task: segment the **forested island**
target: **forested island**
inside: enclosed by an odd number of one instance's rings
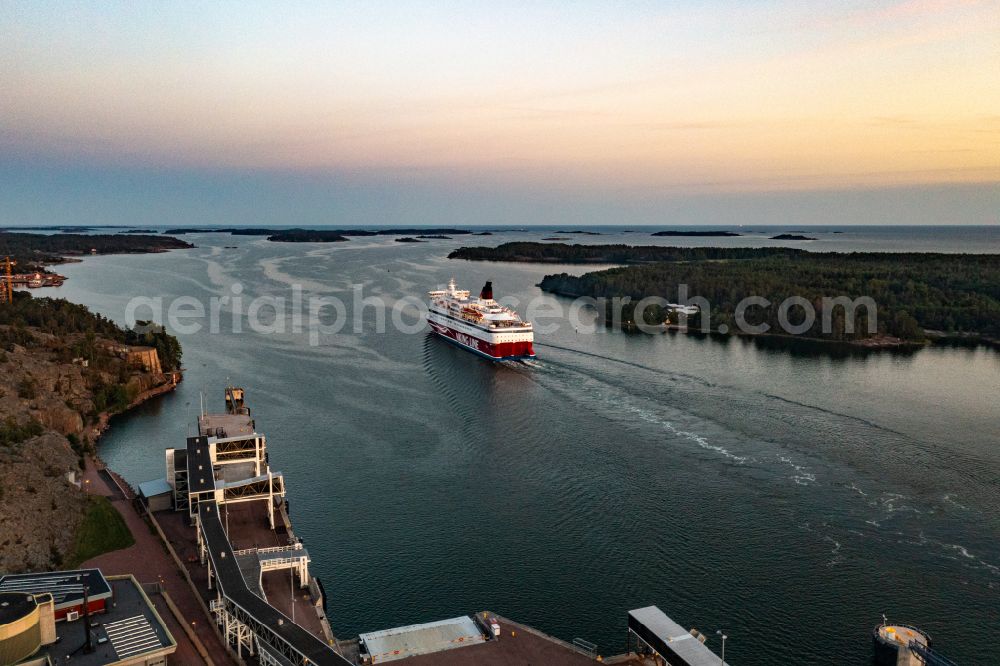
[[[665,261],[686,261],[756,258],[804,251],[787,248],[684,248],[664,246],[634,246],[622,244],[587,245],[583,244],[522,242],[511,242],[492,247],[461,247],[450,253],[447,258],[488,261],[542,263],[601,264],[632,264]]]
[[[97,254],[150,253],[195,247],[189,243],[173,237],[158,235],[116,234],[96,234],[92,235],[63,233],[53,234],[0,232],[0,256],[9,256],[17,263],[16,272],[43,272],[45,265],[64,262],[66,257]]]
[[[448,255],[452,258],[500,261],[570,263],[629,263],[636,264],[574,276],[565,273],[545,276],[540,285],[545,291],[569,296],[630,297],[633,302],[624,306],[621,322],[635,322],[634,303],[647,296],[661,297],[676,304],[679,285],[688,284],[688,295],[706,298],[712,308],[689,317],[688,328],[738,331],[735,315],[736,305],[749,296],[765,297],[771,306],[749,308],[746,318],[751,325],[768,323],[772,334],[780,332],[778,305],[793,295],[809,300],[816,312],[816,322],[800,336],[826,340],[869,344],[894,338],[907,343],[923,343],[930,337],[972,338],[993,342],[1000,339],[1000,255],[916,253],[814,253],[792,248],[692,248],[562,245],[542,243],[511,243],[492,248],[462,248]],[[877,305],[877,331],[869,334],[867,308],[856,308],[853,333],[846,332],[844,307],[834,305],[824,314],[823,297],[872,298]],[[645,311],[645,323],[661,323],[671,318],[669,310],[654,305]],[[830,331],[821,330],[825,314],[831,320]],[[789,318],[798,324],[797,307],[791,308]]]
[[[294,228],[247,227],[241,228],[228,227],[206,228],[181,228],[166,229],[163,234],[174,235],[180,235],[190,233],[227,233],[231,235],[246,236],[275,236],[277,240],[300,237],[304,234],[313,234],[326,235],[330,238],[337,236],[349,237],[354,236],[363,237],[372,236],[429,234],[440,235],[464,235],[473,234],[469,230],[450,228],[398,228],[376,229],[335,229],[325,230]],[[489,235],[488,231],[479,235]]]
[[[344,242],[350,240],[337,232],[321,230],[292,230],[267,236],[267,241],[280,242]]]
[[[743,235],[738,233],[729,231],[714,231],[708,230],[682,231],[669,230],[652,233],[651,235],[657,237],[737,237]]]
[[[215,228],[206,228],[184,227],[179,228],[165,229],[162,233],[166,235],[174,235],[172,236],[197,233],[220,233],[224,231],[223,229]]]
[[[803,235],[799,234],[783,233],[769,238],[772,240],[787,240],[808,241],[812,241],[817,240],[816,238]]]

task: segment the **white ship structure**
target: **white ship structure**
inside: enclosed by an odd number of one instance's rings
[[[515,311],[494,301],[491,282],[486,282],[478,298],[472,299],[468,290],[457,289],[454,279],[451,279],[446,290],[429,291],[430,301],[427,321],[434,332],[446,339],[468,350],[495,361],[531,358],[535,356],[533,349],[533,328],[531,323],[523,320]]]

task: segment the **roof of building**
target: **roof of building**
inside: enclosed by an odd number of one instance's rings
[[[411,625],[361,634],[359,638],[376,663],[380,663],[425,654],[429,654],[484,642],[482,631],[468,615],[429,623]]]
[[[114,592],[115,604],[108,604],[106,612],[90,615],[93,651],[88,653],[81,649],[86,640],[83,618],[70,622],[59,622],[56,626],[59,641],[41,649],[55,664],[65,663],[72,655],[71,663],[77,666],[103,666],[163,651],[168,654],[176,650],[176,642],[148,598],[133,577],[112,578],[110,584]]]
[[[0,626],[9,624],[31,613],[37,605],[34,599],[30,594],[24,593],[4,592],[0,594]]]
[[[243,435],[252,435],[254,431],[254,421],[248,413],[238,414],[222,413],[220,414],[204,414],[200,416],[198,421],[200,434],[211,437],[231,438]]]
[[[168,494],[174,491],[165,478],[161,478],[140,483],[138,486],[139,491],[142,496],[148,498],[163,494]]]
[[[57,609],[82,604],[85,585],[90,601],[111,597],[111,587],[99,569],[85,569],[64,572],[45,572],[21,574],[11,574],[0,577],[0,592],[18,592],[35,594],[42,593],[51,593]]]
[[[713,652],[687,630],[670,618],[655,605],[643,608],[629,611],[629,628],[672,664],[679,666],[727,666]]]

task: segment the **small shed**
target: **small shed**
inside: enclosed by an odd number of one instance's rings
[[[154,480],[140,483],[138,488],[140,497],[150,512],[154,512],[168,510],[172,509],[173,497],[173,490],[164,477]]]

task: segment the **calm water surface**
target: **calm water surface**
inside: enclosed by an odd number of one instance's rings
[[[134,483],[163,476],[163,448],[181,445],[193,429],[202,390],[218,409],[226,382],[244,385],[258,424],[268,435],[272,465],[287,475],[292,516],[328,592],[333,629],[342,636],[490,608],[566,639],[586,638],[611,655],[623,650],[625,610],[655,603],[680,622],[709,634],[724,626],[733,664],[861,664],[870,654],[869,632],[883,614],[929,630],[943,652],[962,664],[994,664],[1000,634],[1000,352],[940,347],[911,353],[838,353],[673,335],[640,336],[602,329],[586,335],[566,325],[537,339],[538,363],[493,366],[423,333],[377,332],[373,310],[362,312],[362,326],[310,347],[306,333],[201,332],[182,337],[187,375],[178,391],[119,420],[101,443],[103,456]],[[349,301],[353,283],[389,301],[423,293],[453,276],[471,290],[493,278],[497,293],[528,300],[541,294],[535,285],[545,273],[584,269],[448,261],[445,254],[462,244],[539,239],[546,231],[405,244],[380,237],[327,245],[285,244],[213,234],[189,236],[199,248],[160,255],[97,257],[63,268],[70,280],[53,294],[83,303],[120,322],[132,295],[209,298],[242,283],[247,301],[258,295],[291,296],[291,284],[301,284],[305,295],[339,296]],[[821,234],[810,249],[1000,251],[1000,235],[994,229],[910,234],[874,229],[833,234]],[[647,235],[613,233],[584,242],[647,242]],[[703,245],[719,239],[659,239],[664,244]],[[713,244],[749,244],[744,237]]]

